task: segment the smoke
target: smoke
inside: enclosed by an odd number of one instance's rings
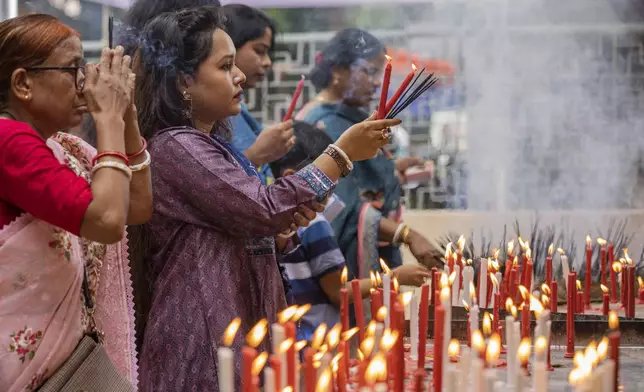
[[[644,203],[638,192],[640,157],[644,144],[642,100],[629,73],[642,62],[632,49],[638,45],[615,13],[611,4],[604,0],[573,2],[538,0],[511,1],[503,0],[489,0],[481,2],[465,2],[462,8],[462,82],[466,91],[467,101],[464,110],[468,118],[468,204],[470,209],[503,211],[525,209],[551,210],[566,209],[615,209],[635,207]]]

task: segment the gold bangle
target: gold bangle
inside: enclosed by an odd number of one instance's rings
[[[93,167],[92,172],[92,176],[97,171],[103,168],[111,168],[116,169],[122,172],[127,176],[129,181],[131,181],[132,175],[132,170],[128,166],[124,164],[119,162],[109,161],[103,161],[98,163]]]
[[[407,242],[408,237],[410,233],[410,228],[407,226],[405,226],[402,231],[400,237],[400,239],[401,243],[405,244],[409,244]]]

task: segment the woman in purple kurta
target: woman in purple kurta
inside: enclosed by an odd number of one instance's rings
[[[140,53],[137,99],[141,127],[149,142],[154,193],[154,218],[132,239],[137,255],[132,259],[135,264],[144,260],[150,271],[152,294],[140,359],[140,385],[142,391],[218,391],[217,351],[223,331],[234,317],[241,317],[241,326],[232,347],[235,353],[235,386],[240,386],[241,350],[245,335],[256,322],[266,317],[271,323],[276,321],[276,314],[286,306],[284,291],[276,260],[274,237],[302,221],[297,211],[302,206],[314,207],[328,196],[340,176],[351,170],[350,160],[370,159],[388,141],[389,133],[382,129],[399,124],[397,120],[368,121],[352,127],[335,144],[338,154],[326,153],[295,175],[280,179],[270,186],[262,185],[256,170],[238,149],[233,147],[224,136],[219,121],[240,111],[241,91],[244,75],[234,65],[235,48],[229,36],[220,29],[217,11],[205,7],[161,16],[150,22],[144,31]],[[269,351],[271,341],[266,338],[258,350]],[[142,255],[142,238],[147,238],[148,245]]]

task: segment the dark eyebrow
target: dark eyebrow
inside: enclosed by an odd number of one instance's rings
[[[229,54],[224,56],[218,61],[221,62],[235,59],[233,54]]]

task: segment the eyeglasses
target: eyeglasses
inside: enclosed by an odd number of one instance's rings
[[[78,92],[83,90],[85,83],[85,66],[36,66],[25,68],[25,70],[37,72],[42,71],[48,71],[55,70],[67,72],[71,74],[75,77],[75,86]]]

